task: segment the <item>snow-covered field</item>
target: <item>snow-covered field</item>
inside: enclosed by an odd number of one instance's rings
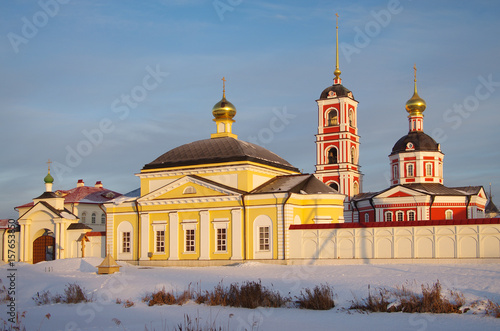
[[[363,264],[359,265],[299,266],[270,265],[251,262],[232,266],[188,268],[176,267],[160,268],[148,268],[123,265],[121,272],[111,275],[96,275],[100,258],[58,260],[31,265],[17,262],[15,268],[16,310],[27,313],[23,322],[27,330],[146,330],[172,330],[184,321],[186,314],[192,319],[197,318],[201,326],[213,325],[220,326],[227,330],[450,330],[500,330],[500,319],[486,316],[480,308],[475,308],[464,314],[429,314],[377,313],[365,314],[347,310],[354,297],[365,298],[368,292],[367,286],[391,288],[407,284],[419,292],[421,284],[432,284],[439,280],[444,290],[453,289],[463,293],[469,306],[475,301],[489,299],[500,304],[500,263],[496,260],[481,264]],[[180,306],[148,306],[140,300],[146,294],[162,288],[182,292],[190,285],[196,289],[211,290],[221,281],[227,286],[232,283],[260,279],[265,286],[293,296],[299,295],[302,289],[326,283],[334,286],[336,307],[328,311],[317,311],[286,308],[247,309],[200,305],[193,302]],[[76,304],[53,304],[38,306],[31,298],[38,292],[48,290],[53,294],[63,294],[67,283],[77,283],[89,293],[93,293],[94,303]],[[2,265],[0,269],[0,276],[5,286],[10,287],[8,265]],[[134,302],[134,306],[127,308],[115,302],[117,298],[123,301],[130,300]],[[5,321],[10,317],[4,312],[0,317]]]

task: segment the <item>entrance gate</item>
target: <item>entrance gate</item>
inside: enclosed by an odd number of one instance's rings
[[[44,235],[36,239],[33,243],[33,264],[43,261],[50,261],[55,259],[55,238],[51,236]]]

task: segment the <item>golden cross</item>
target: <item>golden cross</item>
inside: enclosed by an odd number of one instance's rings
[[[415,63],[413,69],[414,67],[414,82],[418,81],[416,79],[416,74],[417,70],[416,65]]]
[[[336,26],[338,30],[338,17],[339,17],[338,13],[334,14],[336,15]]]
[[[47,163],[48,165],[48,171],[50,174],[50,165],[52,162],[52,160],[51,162],[49,158]]]
[[[225,84],[226,80],[224,76],[222,79],[223,83],[223,95],[225,98]]]

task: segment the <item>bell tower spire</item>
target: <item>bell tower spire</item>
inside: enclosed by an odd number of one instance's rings
[[[341,80],[340,76],[341,72],[339,68],[339,46],[338,39],[339,41],[338,28],[338,20],[339,16],[338,13],[335,14],[336,18],[336,67],[334,73],[335,76],[334,80],[334,84],[341,84]]]
[[[413,68],[414,70],[414,93],[412,97],[408,100],[405,106],[406,111],[409,113],[409,132],[419,131],[423,133],[423,113],[426,108],[426,102],[418,95],[417,90],[417,79],[416,74],[417,72],[416,63]]]
[[[237,138],[237,135],[232,133],[232,124],[236,121],[232,119],[236,114],[236,109],[234,105],[230,102],[226,100],[225,89],[225,84],[226,80],[224,76],[221,80],[223,81],[223,94],[222,98],[219,102],[215,104],[212,110],[212,113],[214,117],[213,121],[217,122],[216,123],[216,133],[212,134],[210,138],[228,137]]]
[[[336,59],[333,84],[324,89],[317,101],[318,127],[318,132],[316,136],[316,167],[315,176],[320,180],[342,194],[346,195],[344,210],[344,218],[346,222],[356,221],[350,201],[356,195],[362,192],[362,175],[359,162],[359,156],[360,136],[358,135],[357,114],[358,101],[356,101],[351,91],[342,85],[341,74],[339,67],[339,55],[338,14],[335,14],[336,18]]]

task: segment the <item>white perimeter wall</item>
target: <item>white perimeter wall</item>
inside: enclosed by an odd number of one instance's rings
[[[311,229],[290,230],[290,259],[309,259],[313,258],[326,259],[360,259],[373,258],[377,259],[440,258],[500,258],[500,224],[483,224],[479,225],[447,225],[425,226],[393,227],[361,228]]]

